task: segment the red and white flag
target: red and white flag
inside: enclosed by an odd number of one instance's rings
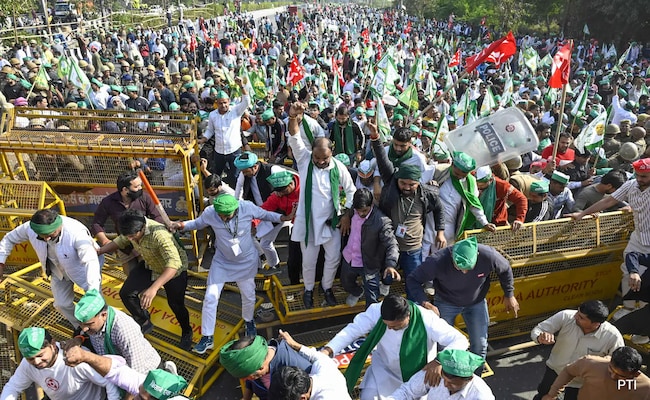
[[[300,63],[295,53],[290,65],[289,71],[287,76],[287,80],[291,85],[295,85],[305,77],[305,68]]]
[[[569,82],[571,58],[571,54],[573,47],[573,42],[569,41],[568,43],[558,50],[553,58],[551,76],[548,83],[551,88],[561,88]]]
[[[461,50],[459,47],[456,52],[452,58],[451,59],[448,65],[450,67],[454,67],[459,65],[460,64],[461,54]]]
[[[492,43],[487,47],[483,49],[480,53],[476,54],[465,59],[465,70],[469,73],[473,71],[477,66],[486,61],[493,62],[498,67],[516,52],[516,42],[513,34],[510,31],[506,36]]]

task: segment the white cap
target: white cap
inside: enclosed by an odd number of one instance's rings
[[[476,170],[476,179],[479,180],[483,180],[487,178],[492,177],[492,172],[490,167],[488,166],[484,166],[479,168]]]

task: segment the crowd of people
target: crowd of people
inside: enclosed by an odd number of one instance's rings
[[[0,240],[0,271],[15,244],[30,240],[51,283],[54,305],[75,329],[75,340],[59,344],[43,326],[25,329],[18,338],[23,361],[0,395],[0,400],[14,399],[34,381],[53,399],[101,398],[102,386],[108,399],[119,398],[121,390],[142,398],[166,399],[179,393],[187,384],[144,338],[155,328],[148,310],[161,287],[181,329],[179,349],[203,354],[213,349],[217,307],[226,282],[236,282],[241,294],[245,335],[221,347],[220,363],[235,377],[245,379],[244,399],[348,398],[372,352],[372,363],[361,380],[361,399],[495,398],[481,377],[487,353],[489,316],[486,299],[493,271],[500,281],[506,310],[516,317],[519,310],[510,263],[496,249],[462,237],[466,230],[524,229],[524,224],[570,216],[577,219],[605,210],[631,210],[635,224],[622,264],[625,307],[613,324],[606,322],[610,310],[600,301],[586,301],[576,310],[562,310],[533,329],[532,340],[553,347],[536,399],[555,399],[563,389],[565,399],[643,399],[649,395],[650,381],[641,371],[641,355],[623,343],[621,333],[633,333],[636,343],[650,343],[643,305],[650,293],[644,285],[650,251],[647,190],[650,180],[648,68],[649,47],[634,43],[619,58],[615,48],[592,40],[577,43],[564,104],[559,90],[547,86],[552,64],[544,61],[564,44],[560,38],[519,37],[515,58],[484,63],[465,75],[462,58],[476,53],[499,34],[482,25],[478,27],[452,21],[420,20],[400,12],[349,5],[305,8],[300,15],[285,12],[255,20],[246,14],[184,22],[155,30],[140,26],[50,42],[21,41],[0,62],[0,101],[4,109],[32,107],[44,117],[12,121],[19,128],[121,132],[120,119],[85,125],[47,117],[80,109],[130,111],[146,115],[182,112],[198,120],[199,170],[208,205],[195,220],[165,223],[134,170],[126,171],[117,178],[117,191],[101,200],[90,228],[53,210],[42,210]],[[364,298],[366,309],[319,351],[299,344],[286,331],[270,341],[256,334],[254,278],[264,262],[264,273],[278,273],[284,266],[273,243],[283,227],[291,227],[286,266],[291,284],[305,286],[300,300],[304,309],[339,305],[333,289],[337,275],[351,308]],[[511,159],[480,166],[468,152],[450,151],[444,139],[456,129],[507,107],[518,107],[537,134],[539,147]],[[195,344],[185,299],[188,258],[177,234],[194,230],[209,230],[212,258],[201,314],[201,339]],[[119,293],[128,314],[106,304],[101,294],[101,267],[106,253],[116,254],[128,275]],[[343,377],[331,359],[355,341],[365,336]],[[176,134],[171,123],[147,122],[130,127],[142,133]],[[603,140],[585,145],[579,135],[595,126]],[[393,282],[405,281],[407,299],[390,293]],[[453,325],[458,314],[465,320],[469,341]],[[110,241],[105,230],[110,218],[119,236]],[[85,162],[71,155],[67,162],[79,171]],[[263,154],[252,152],[249,142],[265,143]],[[75,284],[87,293],[74,305]],[[617,386],[621,380],[633,380],[635,390]]]

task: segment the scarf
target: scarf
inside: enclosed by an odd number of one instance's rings
[[[393,163],[394,168],[399,168],[403,162],[411,158],[413,153],[412,147],[408,147],[410,148],[401,156],[397,155],[394,150],[392,146],[391,144],[389,147],[388,156],[389,160]]]
[[[352,126],[352,122],[349,118],[347,122],[344,126],[341,126],[337,120],[335,120],[334,125],[334,132],[336,133],[340,132],[341,136],[340,141],[339,138],[335,136],[334,138],[335,142],[335,146],[334,153],[337,154],[344,153],[349,155],[355,153],[355,147],[353,130]]]
[[[302,120],[302,124],[304,132],[308,139],[310,144],[313,144],[314,139],[313,134],[305,118],[303,116]]]
[[[466,204],[465,210],[460,227],[456,237],[459,238],[465,230],[471,227],[475,223],[476,219],[471,211],[470,207],[474,207],[483,210],[482,204],[479,199],[475,194],[476,184],[475,176],[468,174],[466,178],[468,186],[467,191],[459,180],[452,174],[449,174],[454,187]]]
[[[106,354],[111,354],[115,355],[118,354],[113,345],[111,338],[111,334],[115,316],[115,312],[113,308],[109,306],[107,309],[107,316],[105,333],[104,338],[104,346]]]
[[[400,366],[403,382],[407,382],[411,377],[426,365],[427,361],[428,345],[428,341],[427,334],[420,311],[414,303],[409,300],[410,321],[402,339],[399,352],[400,356]],[[378,343],[383,336],[386,330],[386,326],[381,317],[378,322],[370,332],[361,346],[356,352],[349,364],[344,374],[347,382],[348,391],[351,393],[357,382],[366,360],[368,356]]]
[[[496,202],[496,184],[494,180],[482,191],[479,197],[481,203],[486,217],[488,221],[492,221],[494,213]],[[474,225],[475,229],[483,228],[476,223]]]
[[[340,191],[339,187],[340,177],[338,167],[335,162],[334,165],[330,170],[329,174],[331,189],[332,200],[334,209],[334,215],[331,221],[332,228],[336,228],[339,222],[338,207],[340,195]],[[305,239],[305,244],[307,244],[309,239],[309,228],[311,215],[312,199],[312,188],[313,180],[312,182],[313,168],[314,168],[313,161],[310,160],[308,168],[305,186],[305,222],[306,226]]]

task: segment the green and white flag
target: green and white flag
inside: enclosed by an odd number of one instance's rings
[[[618,61],[616,67],[619,67],[623,65],[626,61],[632,46],[633,44],[634,46],[634,41],[626,50],[621,56]]]
[[[463,118],[468,110],[471,96],[469,87],[458,101],[454,112],[454,116],[455,120],[459,120]]]
[[[506,75],[504,87],[502,95],[500,102],[500,106],[505,108],[509,106],[512,100],[514,93],[513,84],[513,80],[509,73],[508,73],[506,69]]]
[[[84,72],[80,68],[76,62],[68,59],[70,66],[69,73],[67,78],[69,82],[79,89],[83,90],[88,96],[91,90],[90,83],[88,78]]]
[[[591,77],[588,75],[586,82],[583,87],[582,90],[576,100],[574,106],[571,111],[571,115],[572,115],[576,118],[582,118],[585,114],[586,107],[588,96],[588,90],[590,86],[590,81]]]
[[[415,82],[410,83],[404,90],[397,98],[397,99],[407,107],[409,111],[409,114],[418,110],[419,104],[417,90]]]
[[[486,93],[482,102],[480,112],[480,116],[483,117],[488,116],[498,105],[490,86],[486,87]]]
[[[373,46],[372,47],[371,45],[366,47],[363,54],[363,58],[364,60],[368,60],[375,55],[375,52]]]
[[[574,143],[576,148],[582,152],[589,151],[602,146],[606,125],[607,127],[607,112],[603,112],[596,117],[592,122],[585,126],[578,136],[576,138]]]
[[[371,89],[381,98],[385,93],[386,76],[383,70],[378,69],[374,75],[370,85]]]
[[[38,72],[34,80],[34,86],[44,87],[45,88],[49,88],[49,78],[47,74],[43,65],[42,64],[39,68]]]
[[[544,67],[549,67],[552,65],[553,59],[550,54],[551,53],[547,53],[541,60],[539,63],[539,67],[546,68]]]
[[[309,46],[309,44],[304,35],[301,35],[298,44],[298,54],[302,54],[304,50],[308,48]]]
[[[590,32],[588,27],[586,23],[585,22],[583,29],[583,33],[586,35],[590,35]]]
[[[381,98],[378,98],[376,102],[375,108],[376,114],[376,120],[378,132],[380,136],[380,140],[383,142],[387,142],[390,138],[391,125],[386,112]]]
[[[431,71],[429,71],[427,77],[427,81],[425,91],[425,98],[426,98],[430,101],[434,100],[436,96],[436,92],[438,89],[436,81]]]
[[[529,47],[524,50],[524,61],[526,66],[531,70],[533,74],[536,74],[537,69],[538,65],[538,61],[539,57],[537,52],[534,48],[530,47]]]
[[[352,55],[355,59],[359,59],[361,57],[362,53],[361,47],[359,43],[357,42],[355,46],[353,47],[352,51]]]
[[[450,131],[446,115],[441,115],[437,125],[436,135],[432,143],[431,148],[433,152],[433,150],[435,143],[444,143],[445,138],[446,138]]]

